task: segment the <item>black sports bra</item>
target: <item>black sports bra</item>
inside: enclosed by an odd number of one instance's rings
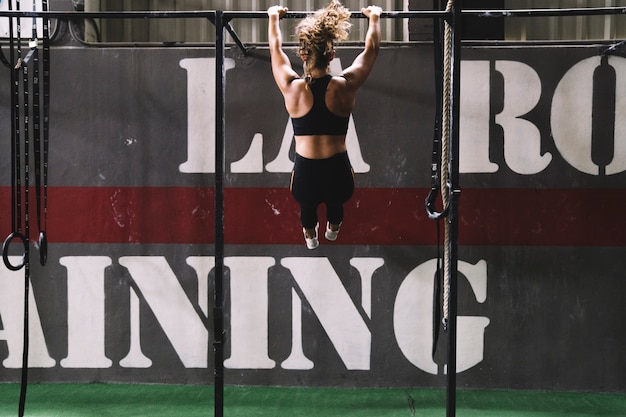
[[[310,88],[313,94],[313,105],[310,111],[305,116],[298,118],[292,118],[293,129],[296,136],[305,135],[346,135],[348,128],[349,117],[343,117],[333,114],[327,107],[325,103],[325,94],[329,83],[332,78],[331,74],[324,77],[313,79]]]

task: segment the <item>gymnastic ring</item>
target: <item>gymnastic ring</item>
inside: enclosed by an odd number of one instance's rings
[[[28,248],[28,243],[26,238],[23,234],[16,232],[12,232],[5,240],[3,244],[2,255],[3,261],[5,265],[9,270],[13,271],[17,271],[24,267],[26,263],[26,256]],[[14,265],[10,263],[8,254],[10,243],[16,238],[22,241],[24,248],[22,259],[19,265]]]
[[[41,266],[45,266],[47,262],[47,252],[48,246],[47,235],[45,231],[41,231],[39,235],[39,254],[40,262]]]

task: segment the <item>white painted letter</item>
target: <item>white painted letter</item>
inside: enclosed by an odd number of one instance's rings
[[[111,258],[105,256],[95,257],[87,256],[79,257],[60,257],[60,264],[67,268],[68,313],[68,356],[60,362],[62,367],[69,368],[110,368],[113,362],[105,356],[105,331],[104,282],[105,268],[111,265]]]
[[[370,370],[371,342],[371,334],[363,318],[355,306],[338,276],[327,258],[305,258],[285,258],[280,263],[290,270],[297,284],[328,335],[330,340],[349,371],[350,370]]]
[[[188,152],[187,161],[178,166],[181,173],[215,173],[215,109],[216,71],[215,58],[186,58],[181,60],[179,65],[188,71],[187,91],[188,97],[187,103],[188,125],[187,148]],[[225,71],[235,67],[235,61],[227,57],[224,62]]]
[[[273,257],[227,257],[224,264],[230,268],[231,314],[230,322],[231,326],[230,338],[231,344],[231,357],[224,362],[226,367],[233,369],[271,369],[275,367],[275,361],[268,357],[268,269],[276,263]]]
[[[597,56],[586,59],[578,63],[568,71],[558,84],[553,98],[551,112],[551,126],[554,142],[564,159],[572,166],[582,172],[593,175],[599,175],[599,167],[592,161],[592,117],[593,77],[594,71],[601,61],[601,57]],[[610,56],[609,63],[616,71],[615,122],[613,161],[606,167],[606,175],[618,174],[626,169],[626,60],[620,57]]]
[[[0,340],[6,340],[8,355],[2,364],[6,368],[22,368],[23,337],[24,285],[24,271],[11,271],[3,267],[0,270],[0,321],[3,327],[0,331]],[[56,361],[49,356],[43,333],[39,314],[37,309],[36,301],[31,287],[29,294],[29,355],[28,366],[32,368],[44,368],[55,367]],[[20,262],[21,256],[9,256],[10,262],[15,265]]]
[[[417,267],[409,273],[399,288],[394,308],[394,329],[398,345],[405,356],[410,362],[420,369],[431,374],[437,374],[438,368],[431,356],[433,342],[432,337],[433,285],[436,268],[436,260],[430,260]],[[488,325],[489,319],[485,317],[471,317],[459,316],[457,324],[457,372],[461,372],[474,366],[483,359],[484,335],[484,328]],[[475,265],[464,262],[459,262],[459,269],[467,278],[476,296],[477,301],[481,303],[485,301],[487,278],[485,261],[480,261]]]
[[[529,175],[539,173],[548,166],[552,158],[550,153],[541,154],[541,136],[537,127],[529,121],[522,118],[536,106],[541,95],[541,81],[535,71],[528,65],[513,61],[496,61],[496,69],[504,76],[504,107],[501,113],[496,115],[495,122],[503,128],[504,134],[504,155],[507,165],[516,173]]]
[[[187,297],[177,278],[164,257],[121,257],[118,262],[128,269],[143,296],[185,367],[190,368],[206,368],[208,359],[208,330]]]
[[[490,132],[490,61],[463,61],[461,65],[460,122],[460,135],[459,144],[460,148],[459,169],[461,173],[490,173],[497,172],[499,166],[489,160]]]

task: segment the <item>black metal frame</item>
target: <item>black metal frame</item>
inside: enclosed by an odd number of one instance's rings
[[[225,50],[224,37],[224,28],[229,32],[243,53],[247,54],[248,49],[239,38],[230,24],[231,20],[237,18],[267,18],[266,12],[224,12],[218,11],[215,18],[216,32],[216,75],[216,120],[221,120],[216,125],[216,154],[215,193],[216,209],[215,220],[216,224],[215,251],[215,296],[214,319],[215,387],[214,417],[223,417],[223,343],[222,337],[223,329],[223,301],[222,297],[224,241],[224,195],[223,178],[225,174],[224,152],[225,144],[225,95],[224,91],[225,82],[224,59]],[[456,417],[456,333],[457,265],[458,253],[457,249],[458,233],[459,160],[452,155],[458,155],[459,145],[458,125],[459,121],[460,69],[460,55],[461,37],[459,32],[461,17],[461,1],[457,0],[457,4],[451,12],[430,11],[414,12],[389,12],[381,14],[381,18],[414,18],[447,19],[453,27],[453,59],[451,99],[451,158],[450,162],[452,198],[450,204],[450,251],[451,266],[450,273],[450,318],[448,326],[448,353],[446,395],[446,417]],[[289,12],[283,18],[302,18],[308,16],[307,12]],[[351,18],[367,18],[363,13],[352,13]]]
[[[62,20],[101,18],[143,19],[148,18],[166,19],[175,18],[205,18],[214,24],[216,29],[216,94],[215,189],[215,289],[213,315],[214,325],[214,417],[222,417],[224,405],[223,327],[224,233],[225,122],[225,51],[224,28],[228,31],[244,54],[248,51],[230,24],[232,19],[267,19],[266,12],[220,11],[137,11],[115,12],[42,11],[0,11],[0,17],[18,18],[54,18]],[[491,10],[462,10],[462,0],[456,0],[451,12],[433,11],[383,12],[380,18],[409,18],[446,19],[453,27],[452,79],[451,83],[450,170],[451,192],[450,211],[446,221],[450,223],[450,274],[447,381],[446,388],[446,417],[454,417],[456,413],[456,391],[457,299],[458,223],[460,190],[459,183],[459,142],[461,37],[459,29],[464,16],[475,16],[483,18],[500,17],[534,17],[626,14],[626,7],[557,9]],[[304,18],[310,12],[289,12],[284,18]],[[354,12],[352,18],[366,18],[361,12]]]

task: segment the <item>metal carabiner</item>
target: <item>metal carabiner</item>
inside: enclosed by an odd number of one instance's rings
[[[425,201],[425,206],[427,214],[429,219],[433,220],[437,220],[443,217],[447,217],[449,211],[450,205],[450,198],[447,203],[441,212],[437,212],[434,206],[436,197],[437,197],[438,188],[432,187]],[[451,189],[451,184],[447,184],[448,189]]]
[[[16,232],[12,232],[5,240],[3,244],[2,255],[3,261],[5,265],[9,270],[13,271],[17,271],[24,267],[26,263],[26,257],[28,249],[28,244],[27,239],[22,233]],[[17,238],[22,241],[23,247],[24,249],[21,262],[17,265],[10,264],[9,257],[8,253],[9,251],[9,247],[11,243],[15,238]]]

